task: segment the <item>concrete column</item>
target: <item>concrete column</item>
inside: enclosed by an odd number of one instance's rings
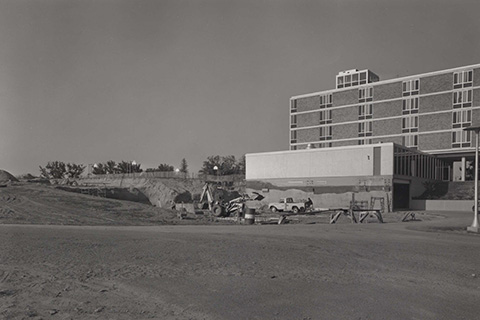
[[[464,157],[462,157],[461,162],[461,181],[466,181],[466,158]]]

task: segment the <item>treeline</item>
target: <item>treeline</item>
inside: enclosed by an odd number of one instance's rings
[[[118,163],[112,160],[110,160],[104,163],[97,163],[93,164],[92,173],[95,174],[114,174],[131,173],[144,172],[141,168],[141,164],[137,163],[134,161],[122,161]]]
[[[237,160],[234,155],[222,156],[216,155],[214,156],[209,156],[203,163],[202,167],[199,171],[200,174],[217,175],[221,176],[225,175],[240,174],[245,174],[245,155]],[[49,179],[78,178],[85,172],[86,166],[82,164],[70,163],[66,163],[59,161],[49,161],[45,167],[39,166],[40,172],[42,177]],[[144,172],[140,164],[133,161],[123,161],[117,162],[110,160],[103,163],[97,163],[90,165],[90,169],[88,173],[97,174],[118,174],[135,173]],[[177,169],[172,165],[164,163],[155,168],[147,168],[145,172],[167,172],[176,171],[184,173],[188,173],[188,163],[184,157]]]
[[[188,165],[186,160],[185,158],[181,160],[180,167],[176,169],[175,168],[173,165],[165,164],[161,164],[156,168],[150,168],[146,169],[146,172],[169,172],[178,171],[184,173],[188,173]]]
[[[48,179],[62,179],[66,177],[71,178],[78,178],[84,172],[85,168],[84,164],[66,163],[59,161],[53,161],[47,163],[46,167],[39,166],[40,170],[41,177]]]

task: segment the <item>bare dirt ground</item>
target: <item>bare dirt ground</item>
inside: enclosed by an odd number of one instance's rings
[[[49,185],[30,183],[17,183],[5,188],[0,188],[0,223],[31,224],[87,225],[144,225],[204,223],[209,221],[199,217],[182,221],[178,220],[176,212],[136,202],[114,200],[64,191]]]
[[[419,217],[423,220],[401,223],[392,215],[386,223],[351,224],[347,222],[334,225],[307,222],[282,225],[161,225],[175,220],[175,214],[139,204],[94,198],[33,185],[18,185],[0,189],[0,209],[2,215],[0,229],[0,318],[11,319],[477,319],[480,312],[480,235],[466,233],[464,229],[472,220],[471,213],[426,214]]]

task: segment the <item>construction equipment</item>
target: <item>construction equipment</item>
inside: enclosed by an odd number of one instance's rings
[[[264,197],[260,194],[254,191],[252,197],[247,194],[240,195],[238,192],[227,192],[226,190],[212,186],[209,182],[204,185],[199,201],[202,205],[202,209],[208,209],[213,215],[217,217],[240,216],[244,212],[246,201],[253,200],[261,201]]]

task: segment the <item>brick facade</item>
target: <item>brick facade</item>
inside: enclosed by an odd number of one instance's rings
[[[440,113],[431,115],[419,115],[419,132],[425,132],[438,130],[441,128],[452,128],[452,112],[447,113]]]
[[[314,110],[319,108],[319,96],[311,96],[313,97],[308,97],[297,99],[296,100],[297,112],[300,112]]]
[[[346,125],[342,125],[334,126],[332,130],[332,136],[333,140],[342,139],[354,138],[358,137],[358,124],[344,124]]]
[[[473,70],[473,86],[480,86],[480,68],[476,68],[474,69]]]
[[[352,89],[336,92],[334,92],[332,96],[333,102],[333,107],[340,106],[354,104],[358,104],[358,88],[354,88],[356,89]]]
[[[453,122],[469,125],[480,125],[480,65],[468,67],[463,67],[413,76],[384,81],[380,81],[354,87],[335,89],[306,96],[292,97],[296,102],[296,116],[297,126],[291,130],[297,130],[297,141],[291,145],[299,149],[303,148],[309,143],[320,144],[320,127],[324,125],[320,120],[320,110],[329,110],[320,108],[320,97],[328,94],[332,95],[331,123],[332,133],[331,145],[336,146],[358,145],[360,139],[370,139],[372,143],[382,142],[409,143],[410,146],[418,140],[417,149],[422,150],[435,150],[439,152],[453,153],[471,149],[473,145],[454,149],[452,143],[452,132],[463,127],[453,127]],[[472,103],[453,107],[454,96],[459,97],[458,91],[473,89]],[[473,69],[473,82],[464,83],[462,78],[454,89],[454,74]],[[372,130],[372,135],[368,137],[359,137],[359,122],[371,122]],[[373,98],[366,101],[360,101],[359,90],[367,87],[373,87]],[[371,105],[372,111],[371,116],[367,111],[363,117],[359,111],[364,109],[359,109],[360,105]],[[466,115],[465,110],[471,110],[471,121],[464,122]],[[418,111],[414,105],[415,97],[418,97]],[[415,89],[417,78],[419,82],[419,90]],[[419,138],[413,141],[411,135],[415,135]],[[404,82],[412,87],[406,87],[404,93]],[[418,115],[418,127],[415,126]],[[306,130],[301,127],[311,127]]]
[[[319,125],[319,112],[311,112],[313,113],[299,114],[296,115],[297,119],[297,127],[303,127]]]
[[[395,83],[391,83],[380,85],[375,85],[374,88],[374,101],[378,101],[392,99],[402,96],[402,82],[393,82]]]
[[[358,106],[352,106],[354,107],[341,108],[332,110],[332,123],[339,123],[358,120]]]
[[[443,132],[445,133],[440,133],[426,134],[420,135],[419,140],[419,144],[418,148],[421,150],[431,150],[450,149],[452,146],[452,140],[450,132]]]
[[[425,94],[437,92],[447,91],[452,89],[453,85],[453,73],[449,73],[445,74],[423,77],[420,81],[420,94]]]
[[[419,103],[420,103],[419,109],[419,113],[428,113],[440,111],[445,110],[452,110],[452,92],[447,93],[439,94],[420,97]]]
[[[391,142],[396,143],[401,145],[402,143],[402,137],[400,136],[396,136],[394,137],[389,137],[388,139],[382,138],[372,138],[372,143],[376,143]]]
[[[381,120],[373,122],[373,136],[381,136],[386,135],[401,134],[402,132],[402,120],[399,118],[395,118],[393,119],[389,119]],[[383,139],[388,141],[388,137]]]
[[[373,106],[373,118],[375,119],[402,115],[402,104],[403,106],[402,100],[396,100],[394,101],[390,101],[386,102],[376,103]]]
[[[320,131],[318,128],[311,128],[313,129],[299,130],[297,132],[297,140],[298,142],[302,142],[319,141]]]
[[[476,106],[480,106],[480,89],[474,89],[473,92],[473,105]]]
[[[359,144],[355,141],[337,141],[339,142],[334,142],[332,146],[333,147],[340,147],[347,146],[355,145]]]

